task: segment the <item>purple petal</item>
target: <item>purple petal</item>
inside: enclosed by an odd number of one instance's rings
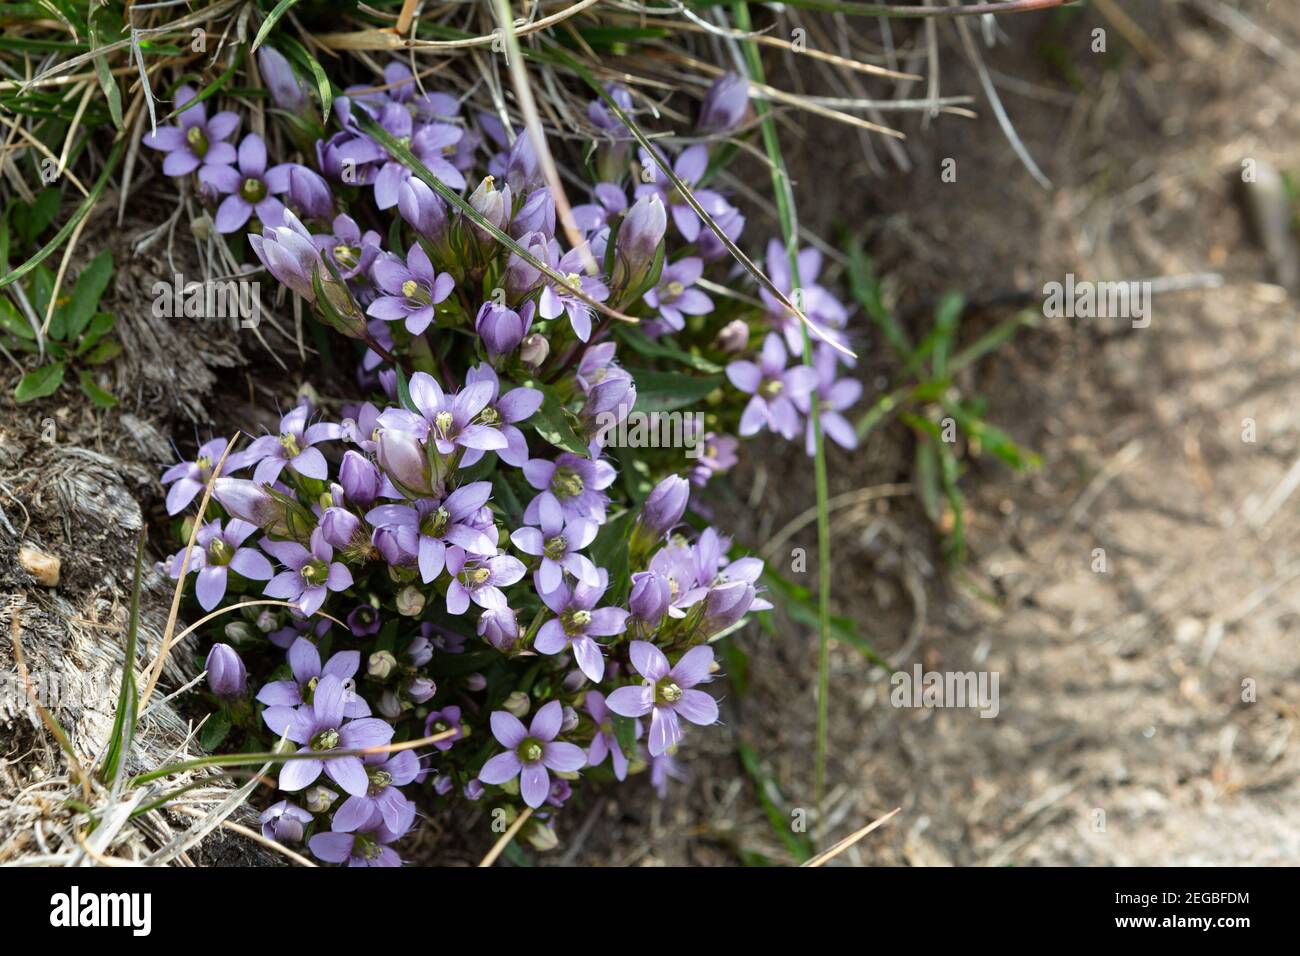
[[[528,731],[517,717],[507,711],[493,711],[490,717],[490,724],[494,737],[504,747],[514,749],[528,736]]]
[[[522,766],[517,756],[512,749],[490,758],[483,766],[478,775],[479,779],[485,784],[498,785],[505,783],[519,774]]]

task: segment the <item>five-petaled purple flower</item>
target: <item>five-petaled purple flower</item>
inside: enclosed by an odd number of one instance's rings
[[[703,274],[703,261],[697,257],[687,257],[664,267],[659,283],[654,288],[646,292],[643,298],[650,307],[656,309],[668,329],[680,333],[685,327],[685,315],[706,315],[714,309],[713,301],[702,291],[693,287]]]
[[[816,390],[794,401],[805,415],[810,415],[812,402],[818,401],[819,421],[824,434],[843,447],[852,450],[857,446],[857,436],[854,428],[841,413],[858,401],[862,393],[862,383],[852,378],[837,378],[838,359],[836,353],[829,345],[819,345],[814,361],[817,378]],[[811,457],[815,452],[815,436],[812,420],[809,416],[806,427],[805,442],[807,454]]]
[[[758,364],[745,360],[733,362],[726,367],[727,377],[736,388],[753,396],[746,405],[738,429],[740,436],[751,436],[766,427],[788,439],[793,439],[798,433],[800,421],[795,401],[805,399],[816,383],[816,372],[803,364],[786,369],[788,354],[780,337],[771,332],[765,340]]]
[[[338,651],[323,666],[319,651],[312,641],[304,637],[298,637],[289,648],[288,657],[293,679],[270,682],[264,685],[255,699],[269,706],[297,707],[311,702],[316,688],[323,676],[331,675],[339,679],[343,686],[344,716],[352,718],[370,716],[369,704],[357,693],[354,677],[360,665],[360,652],[355,650]]]
[[[623,608],[595,607],[608,587],[608,577],[604,569],[598,569],[598,585],[590,586],[581,581],[576,582],[571,590],[563,581],[550,593],[543,592],[543,602],[557,615],[541,626],[533,646],[539,653],[549,655],[560,653],[568,645],[572,646],[576,663],[585,676],[596,683],[603,679],[605,664],[599,645],[593,638],[616,635],[624,631],[629,612]]]
[[[714,659],[713,649],[707,645],[698,646],[686,652],[675,666],[671,666],[663,652],[649,642],[633,641],[629,649],[632,665],[644,679],[642,684],[622,687],[612,692],[606,702],[611,711],[626,717],[640,717],[650,713],[649,751],[652,757],[658,757],[677,745],[683,735],[678,716],[698,725],[704,726],[714,723],[718,717],[717,702],[705,692],[692,689],[698,684],[710,680],[710,668]]]
[[[222,111],[207,119],[205,104],[201,102],[185,107],[197,95],[191,86],[181,86],[176,95],[179,125],[160,127],[142,138],[143,145],[166,153],[162,170],[168,176],[184,176],[206,165],[226,165],[236,161],[236,153],[234,145],[224,141],[237,131],[240,121],[238,115],[229,111]]]
[[[448,545],[459,546],[474,554],[490,554],[496,551],[496,542],[472,522],[491,496],[492,485],[487,480],[471,483],[458,488],[441,501],[427,498],[418,499],[412,505],[386,504],[372,509],[365,517],[375,527],[396,529],[398,546],[408,553],[416,555],[423,583],[430,583],[443,571]]]
[[[422,371],[411,375],[408,394],[419,413],[400,409],[390,409],[380,415],[379,424],[385,428],[398,428],[433,442],[440,454],[450,455],[458,449],[500,450],[509,444],[503,433],[486,422],[482,413],[492,399],[495,388],[492,381],[481,379],[468,384],[457,393],[448,396],[433,377]]]
[[[384,720],[371,717],[349,720],[344,717],[345,693],[343,683],[336,675],[323,675],[315,687],[311,703],[298,708],[283,706],[268,707],[262,715],[271,730],[301,745],[297,753],[302,756],[284,761],[278,781],[279,789],[292,792],[301,790],[313,783],[323,771],[346,792],[353,795],[363,795],[371,784],[361,757],[353,755],[331,756],[331,751],[361,749],[388,745],[395,729]]]
[[[550,791],[549,769],[558,772],[575,772],[587,764],[587,757],[580,748],[571,743],[556,741],[563,721],[563,707],[557,699],[541,707],[535,714],[529,727],[525,728],[521,721],[507,711],[494,711],[489,719],[493,735],[506,751],[491,758],[485,763],[477,778],[485,784],[501,785],[518,776],[520,780],[520,791],[526,804],[535,809],[544,803]]]
[[[241,142],[237,154],[238,166],[205,164],[199,171],[199,179],[225,196],[216,212],[214,224],[218,232],[231,233],[243,227],[255,212],[264,227],[281,226],[285,206],[276,198],[290,189],[290,171],[295,164],[285,163],[267,169],[267,156],[264,141],[257,135],[251,132]]]
[[[279,435],[265,435],[255,439],[244,453],[242,461],[248,464],[257,463],[252,480],[258,484],[268,484],[277,480],[286,465],[294,472],[305,477],[323,480],[328,479],[328,466],[320,450],[314,447],[317,442],[340,439],[343,430],[338,424],[323,422],[307,425],[310,408],[304,403],[282,416]]]
[[[339,832],[352,832],[364,827],[377,810],[388,829],[394,832],[406,832],[414,822],[415,805],[396,788],[410,783],[418,777],[420,772],[419,759],[411,749],[387,755],[378,754],[368,758],[363,766],[369,783],[364,793],[350,795],[337,810],[332,821],[332,829]]]
[[[267,596],[288,601],[296,604],[304,615],[310,616],[320,609],[330,591],[342,591],[353,584],[352,574],[344,564],[333,561],[333,547],[325,540],[319,527],[311,533],[309,549],[294,541],[276,541],[264,537],[260,546],[288,568],[271,579],[264,592]]]
[[[184,510],[204,489],[211,478],[215,466],[228,443],[227,439],[217,438],[204,443],[199,449],[194,461],[183,461],[168,468],[163,474],[161,480],[163,484],[171,484],[166,500],[168,515],[175,515]],[[225,468],[226,475],[238,467],[228,459]]]
[[[254,580],[269,580],[274,574],[272,566],[263,554],[251,547],[243,547],[244,541],[257,530],[257,526],[232,517],[223,528],[220,520],[209,521],[198,532],[195,539],[197,546],[191,554],[188,571],[198,571],[196,595],[205,612],[213,610],[225,595],[228,583],[228,571],[233,570],[244,577]],[[172,577],[176,577],[184,551],[173,557]]]
[[[591,690],[586,694],[585,707],[596,726],[596,732],[589,747],[587,754],[589,766],[595,767],[603,763],[607,755],[610,757],[616,779],[622,782],[626,777],[629,764],[628,758],[617,739],[613,724],[613,713],[607,705],[605,696],[597,690]],[[643,731],[640,721],[633,719],[634,739],[640,739]]]
[[[309,848],[316,857],[326,862],[345,863],[350,867],[401,867],[401,860],[397,853],[388,845],[401,837],[403,833],[393,831],[386,825],[381,814],[377,810],[366,824],[353,832],[342,832],[334,831],[315,834],[309,841]]]
[[[527,506],[524,516],[526,523],[539,524],[541,502],[548,499],[558,503],[566,519],[574,517],[587,518],[600,524],[605,522],[608,498],[602,491],[613,483],[616,473],[612,465],[603,459],[594,461],[565,451],[553,461],[542,459],[530,459],[523,467],[525,476],[531,486],[541,492]]]
[[[501,589],[517,582],[525,575],[526,569],[522,562],[510,555],[481,556],[468,554],[460,546],[447,549],[446,560],[447,571],[453,576],[446,597],[448,613],[461,616],[468,609],[470,601],[482,608],[495,611],[503,610],[508,606],[505,595]]]
[[[542,558],[534,580],[540,594],[545,595],[561,587],[565,569],[589,587],[597,587],[600,582],[599,571],[589,557],[578,553],[594,541],[599,527],[594,521],[579,517],[572,517],[566,520],[558,502],[552,498],[543,498],[539,504],[538,515],[540,527],[523,526],[511,533],[511,539],[519,550],[529,555]]]
[[[390,322],[403,321],[408,332],[414,335],[422,334],[435,319],[435,306],[448,298],[454,287],[454,279],[447,273],[437,273],[424,249],[417,243],[410,248],[405,263],[397,256],[390,253],[377,258],[371,269],[371,275],[384,294],[375,299],[367,308],[367,315]]]

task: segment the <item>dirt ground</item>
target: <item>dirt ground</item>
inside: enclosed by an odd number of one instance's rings
[[[1246,3],[1241,8],[1266,33],[1245,39],[1190,4],[1124,3],[1157,59],[1143,59],[1094,10],[1069,21],[1004,19],[1011,40],[984,50],[1014,125],[1055,188],[1043,191],[1017,162],[984,102],[977,120],[941,116],[928,133],[905,121],[913,172],[877,174],[842,134],[817,128],[791,144],[794,176],[836,188],[801,190],[806,223],[869,222],[868,250],[894,281],[902,311],[953,287],[975,300],[1065,279],[1138,279],[1217,272],[1219,288],[1155,296],[1149,328],[1118,319],[1042,320],[958,384],[990,399],[990,418],[1044,457],[1041,470],[1024,478],[987,459],[976,459],[964,481],[973,512],[968,565],[946,571],[912,499],[889,496],[834,519],[834,613],[859,619],[876,648],[902,667],[998,673],[1001,712],[987,720],[970,710],[893,708],[885,674],[844,645],[833,651],[826,844],[898,806],[901,814],[840,859],[857,864],[1017,865],[1294,864],[1300,860],[1297,614],[1300,610],[1300,496],[1288,496],[1300,452],[1300,358],[1295,310],[1254,239],[1241,198],[1243,159],[1295,171],[1300,154],[1299,6]],[[686,798],[594,809],[568,858],[650,864],[735,862],[751,853],[788,860],[735,756],[741,741],[758,753],[773,801],[790,820],[812,804],[816,647],[808,628],[789,625],[774,638],[754,627],[740,639],[750,657],[748,694],[729,693],[722,732],[688,751]],[[753,502],[756,546],[815,500],[805,469],[770,460],[737,481]],[[831,496],[905,480],[909,437],[900,424],[879,430],[857,455],[831,455]],[[956,56],[944,60],[943,89],[977,90],[977,76]],[[1107,28],[1113,56],[1090,55],[1092,27]],[[970,317],[972,336],[1009,313]],[[940,182],[945,157],[957,159],[957,182]],[[862,367],[870,396],[879,370],[868,355]],[[816,555],[811,526],[792,540]],[[826,177],[827,155],[842,168]]]

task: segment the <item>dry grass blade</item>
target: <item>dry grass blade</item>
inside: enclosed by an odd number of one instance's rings
[[[406,38],[393,31],[376,29],[325,34],[316,38],[316,43],[328,50],[375,51],[388,50],[392,51],[425,49],[432,50],[462,50],[491,45],[500,39],[500,34],[496,32],[460,39],[443,41]],[[518,21],[515,26],[516,36],[522,36],[543,30],[560,23],[596,4],[600,0],[580,0],[565,9],[535,21],[530,22]]]
[[[531,807],[526,807],[511,825],[502,835],[477,866],[481,868],[491,867],[529,818],[533,811]]]
[[[899,807],[838,842],[828,849],[802,864],[805,867],[820,867],[836,857],[878,828],[890,820],[901,811],[901,807]]]

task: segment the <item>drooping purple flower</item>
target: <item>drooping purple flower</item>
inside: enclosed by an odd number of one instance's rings
[[[467,484],[453,491],[443,501],[421,497],[410,505],[389,504],[376,507],[366,515],[366,520],[376,527],[396,530],[399,546],[409,553],[417,554],[422,580],[428,585],[443,571],[448,546],[458,546],[476,555],[495,554],[497,545],[494,539],[475,526],[473,520],[490,497],[492,486],[488,480]]]
[[[421,627],[421,636],[428,641],[433,650],[446,654],[463,654],[466,637],[459,633],[446,628],[437,626],[429,622],[422,622]]]
[[[262,825],[261,832],[264,837],[285,844],[302,842],[306,826],[310,824],[314,818],[312,813],[287,800],[282,800],[267,808],[259,817],[259,821]]]
[[[405,835],[388,828],[379,812],[375,812],[371,819],[362,827],[352,832],[342,832],[334,831],[315,834],[309,841],[309,848],[316,857],[326,862],[345,863],[350,867],[400,867],[402,862],[398,854],[388,845]]]
[[[517,644],[521,636],[516,615],[509,607],[498,609],[486,609],[480,615],[476,628],[476,633],[501,652],[509,651]]]
[[[185,176],[206,165],[219,166],[234,163],[237,155],[234,145],[225,141],[237,131],[240,120],[236,113],[228,111],[219,112],[208,120],[205,105],[201,101],[185,108],[196,96],[195,90],[186,84],[177,90],[175,103],[180,111],[177,125],[162,126],[144,136],[141,141],[146,147],[166,153],[163,164],[163,172],[169,176]]]
[[[272,275],[311,304],[316,298],[313,277],[318,269],[322,267],[320,253],[312,236],[292,211],[284,210],[281,224],[273,225],[265,224],[261,235],[249,234],[249,241],[259,259]]]
[[[183,461],[168,468],[161,477],[163,485],[172,484],[165,499],[168,515],[176,515],[185,509],[204,489],[211,479],[216,464],[228,444],[228,439],[215,438],[201,445],[194,461]],[[232,455],[233,461],[228,457],[222,472],[228,475],[236,469],[240,459]]]
[[[480,607],[488,610],[499,611],[508,607],[505,595],[501,589],[517,582],[525,575],[526,569],[522,562],[510,555],[481,556],[471,555],[458,546],[447,549],[446,566],[452,577],[446,597],[448,613],[458,616],[465,613],[471,600]]]
[[[328,466],[320,450],[312,446],[323,441],[341,438],[341,428],[338,424],[323,422],[307,425],[310,407],[304,403],[298,406],[282,417],[278,435],[264,435],[254,440],[244,454],[244,461],[249,464],[256,463],[253,479],[258,484],[270,484],[277,480],[286,466],[295,473],[310,478],[324,480],[328,479]]]
[[[441,752],[449,751],[455,743],[464,737],[464,727],[461,720],[462,714],[461,708],[455,705],[449,705],[439,710],[431,711],[426,718],[423,732],[426,737],[440,734],[450,731],[454,731],[453,735],[441,740],[436,741],[431,745]]]
[[[272,731],[300,745],[297,753],[303,756],[283,761],[278,783],[279,789],[291,792],[301,790],[313,783],[323,771],[346,792],[353,795],[364,794],[370,784],[361,757],[350,755],[331,755],[331,751],[360,749],[388,745],[395,729],[383,719],[368,717],[350,720],[344,717],[345,693],[343,682],[336,675],[326,674],[317,683],[310,703],[301,707],[273,706],[263,711],[263,718]]]
[[[565,451],[553,461],[542,459],[530,459],[523,467],[525,476],[531,486],[541,492],[528,504],[523,518],[527,523],[536,525],[540,520],[540,504],[548,497],[558,503],[565,517],[587,518],[601,525],[605,521],[608,498],[602,491],[613,483],[616,473],[612,465],[604,460],[593,461]]]
[[[591,587],[579,579],[571,589],[562,581],[553,591],[542,593],[543,602],[557,615],[542,625],[534,644],[535,650],[541,654],[552,655],[562,652],[566,646],[571,646],[579,669],[593,682],[600,682],[604,677],[605,663],[598,644],[593,638],[618,635],[625,629],[628,611],[612,607],[595,608],[608,587],[608,577],[604,569],[599,569],[597,585]]]
[[[287,163],[268,168],[265,144],[259,135],[250,132],[241,142],[237,154],[238,168],[225,165],[204,165],[199,172],[200,180],[224,196],[213,221],[218,232],[231,233],[243,227],[254,212],[264,226],[273,227],[283,224],[284,206],[276,197],[289,190],[289,172],[293,165]]]
[[[379,421],[384,428],[397,427],[432,442],[440,454],[451,455],[459,449],[498,450],[507,447],[507,438],[497,429],[479,420],[493,395],[493,383],[483,378],[468,384],[458,393],[448,396],[433,377],[423,372],[416,372],[409,379],[409,395],[418,412],[398,408],[390,409],[381,414]]]
[[[188,570],[198,572],[195,592],[200,604],[206,612],[213,610],[224,596],[228,585],[228,571],[233,570],[247,579],[268,581],[274,573],[269,561],[256,549],[243,546],[244,541],[258,529],[254,524],[232,517],[223,528],[220,519],[205,523],[195,536],[196,547],[191,554]],[[178,570],[183,550],[174,562],[173,578]]]
[[[424,181],[411,177],[398,188],[398,210],[403,219],[415,229],[417,233],[433,242],[438,243],[445,237],[448,223],[446,204]]]
[[[323,604],[329,592],[343,591],[353,584],[352,574],[344,564],[333,561],[333,549],[318,528],[311,533],[310,550],[297,542],[262,539],[261,547],[280,561],[287,569],[272,578],[264,592],[267,596],[288,601],[298,606],[305,617],[314,614]]]
[[[611,692],[606,703],[611,711],[626,717],[640,717],[650,714],[649,751],[652,757],[658,757],[677,745],[682,736],[679,717],[701,726],[712,724],[718,719],[717,702],[706,693],[692,689],[698,684],[711,680],[710,669],[714,659],[713,649],[707,645],[697,646],[686,652],[676,664],[671,666],[662,651],[649,642],[633,641],[628,649],[632,665],[644,679],[642,685],[628,685]]]
[[[334,203],[333,195],[326,180],[313,170],[301,164],[291,163],[288,170],[287,204],[305,218],[317,220],[324,220],[330,217]]]
[[[745,360],[730,363],[726,369],[727,377],[736,388],[752,395],[742,415],[738,431],[742,437],[751,436],[766,427],[791,440],[798,434],[800,422],[795,401],[808,395],[817,380],[814,370],[802,364],[786,369],[788,354],[780,337],[773,333],[766,338],[758,364]]]
[[[402,833],[410,829],[415,819],[415,805],[397,788],[413,782],[420,773],[419,760],[413,750],[404,750],[389,755],[379,754],[366,758],[364,768],[369,784],[364,793],[350,795],[337,810],[332,821],[332,829],[337,832],[355,832],[361,828],[378,812],[387,828],[393,832]]]
[[[627,757],[618,741],[613,725],[613,712],[608,708],[605,696],[597,690],[591,690],[586,694],[585,708],[596,726],[596,732],[587,752],[588,765],[594,767],[600,765],[609,756],[616,779],[622,781],[626,778],[629,762]],[[641,722],[634,719],[634,738],[639,740],[643,733]]]
[[[505,447],[493,449],[501,460],[515,467],[522,467],[528,459],[528,450],[526,437],[516,424],[527,420],[538,411],[544,399],[540,390],[524,386],[512,389],[504,394],[500,394],[500,381],[495,371],[487,363],[470,368],[466,375],[466,387],[485,381],[491,384],[491,396],[477,417],[480,424],[498,430],[506,441]],[[478,448],[466,448],[461,463],[462,467],[471,467],[482,458],[484,451]]]
[[[843,447],[852,451],[857,445],[856,431],[841,413],[858,401],[862,393],[862,383],[852,378],[837,378],[838,361],[836,353],[829,345],[821,344],[813,360],[818,381],[815,390],[795,401],[800,411],[809,416],[806,427],[805,442],[807,454],[811,457],[815,452],[815,437],[811,415],[811,407],[814,400],[818,401],[819,419],[824,434]]]
[[[650,307],[658,310],[658,314],[669,329],[678,332],[685,328],[685,315],[706,315],[714,309],[713,301],[702,291],[693,287],[703,274],[703,261],[697,257],[687,257],[665,266],[657,285],[645,293],[644,300]]]
[[[339,480],[349,505],[368,508],[385,491],[383,477],[375,465],[366,458],[353,450],[349,450],[344,455],[339,467]]]
[[[352,718],[370,716],[370,709],[365,699],[357,693],[354,677],[360,665],[360,652],[355,650],[338,651],[323,666],[319,651],[313,642],[305,637],[298,637],[290,647],[287,655],[293,679],[269,682],[260,689],[256,699],[267,706],[297,707],[311,702],[315,689],[324,675],[331,675],[339,679],[343,685],[344,716]]]
[[[411,335],[420,335],[434,321],[436,305],[447,299],[456,284],[448,273],[437,273],[422,247],[417,243],[410,248],[405,264],[398,256],[387,254],[379,257],[372,266],[371,275],[384,294],[376,298],[367,308],[367,315],[390,322],[402,321]]]
[[[674,187],[673,183],[650,154],[642,150],[641,162],[646,174],[643,178],[648,180],[637,185],[636,192],[637,197],[658,196],[667,208],[680,235],[688,243],[695,242],[704,228],[701,219]],[[708,148],[703,144],[694,144],[680,153],[672,165],[672,171],[690,190],[701,206],[711,216],[728,208],[726,201],[716,190],[694,188],[706,172],[708,165]]]
[[[489,718],[494,737],[507,750],[487,760],[477,777],[485,784],[500,785],[518,776],[520,780],[520,792],[526,804],[535,809],[544,804],[550,789],[549,769],[558,772],[576,772],[588,762],[586,756],[577,745],[556,740],[563,720],[562,704],[555,699],[541,707],[535,714],[528,728],[515,716],[504,710],[494,711]]]
[[[633,574],[631,580],[631,588],[628,600],[630,610],[634,618],[652,628],[658,624],[667,611],[672,599],[672,590],[668,579],[652,571],[641,571]]]
[[[233,699],[242,696],[247,686],[247,675],[245,667],[239,655],[230,645],[223,643],[214,643],[204,664],[207,671],[209,688],[216,696],[227,699]]]
[[[597,523],[579,516],[566,519],[557,500],[543,498],[538,507],[539,527],[521,527],[511,533],[511,540],[522,553],[542,558],[535,577],[538,592],[543,595],[554,591],[563,583],[564,571],[568,570],[576,578],[591,587],[599,586],[600,576],[594,563],[580,552],[594,541],[598,530]]]
[[[703,101],[697,125],[698,131],[708,134],[727,133],[739,125],[745,114],[748,103],[748,80],[732,71],[719,77],[711,86]]]

